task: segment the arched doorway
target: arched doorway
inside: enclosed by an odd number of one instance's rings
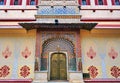
[[[69,40],[64,38],[51,38],[47,40],[42,44],[42,48],[41,61],[41,71],[45,71],[49,70],[49,65],[47,65],[49,62],[48,58],[49,58],[50,55],[51,57],[51,53],[58,52],[58,51],[64,53],[65,53],[68,58],[68,70],[71,71],[76,71],[76,56],[74,52],[74,47],[75,47],[72,41]]]
[[[63,53],[58,53],[60,52],[56,53],[52,53],[50,59],[50,80],[67,80],[67,64],[66,61],[67,63],[66,55]]]

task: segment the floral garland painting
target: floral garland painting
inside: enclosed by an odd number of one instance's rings
[[[92,47],[90,47],[88,53],[87,51],[87,56],[91,59],[92,59],[96,56],[96,52],[94,51]]]
[[[111,67],[110,71],[111,69],[111,75],[116,78],[118,78],[120,75],[120,71],[119,67],[115,66]]]
[[[25,78],[25,77],[29,76],[30,72],[30,68],[29,67],[25,65],[26,66],[21,67],[20,71],[20,75]]]
[[[112,46],[108,54],[110,58],[111,57],[112,59],[116,59],[117,55],[118,57],[118,53]]]
[[[4,65],[4,66],[0,68],[0,77],[5,77],[9,75],[10,73],[10,68],[6,65]]]
[[[94,66],[90,66],[88,69],[89,73],[92,78],[96,78],[96,77],[98,74],[98,69]]]
[[[28,58],[31,54],[31,50],[30,52],[27,46],[24,50],[24,51],[21,52],[21,53],[24,58]]]
[[[6,59],[11,56],[12,52],[10,51],[9,47],[6,47],[4,51],[2,52],[2,56]]]

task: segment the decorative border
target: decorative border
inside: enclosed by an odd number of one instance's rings
[[[61,19],[71,18],[76,19],[74,18],[79,19],[81,18],[81,15],[35,15],[36,18],[63,18]]]

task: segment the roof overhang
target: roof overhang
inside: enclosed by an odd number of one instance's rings
[[[32,22],[26,22],[24,23],[19,23],[19,25],[20,25],[27,30],[36,29],[47,29],[45,28],[49,29],[58,28],[63,28],[61,29],[66,28],[70,29],[68,28],[73,29],[82,29],[91,30],[98,24],[96,23],[46,23]]]

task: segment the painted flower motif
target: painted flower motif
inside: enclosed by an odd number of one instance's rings
[[[89,73],[92,78],[95,78],[98,74],[98,70],[97,72],[98,69],[94,66],[90,66],[88,69]]]
[[[20,75],[25,78],[26,77],[30,74],[30,68],[29,67],[25,65],[26,66],[21,67],[20,71]]]
[[[116,78],[118,78],[120,75],[120,71],[119,67],[115,66],[114,66],[112,67],[111,68],[111,75]]]
[[[109,53],[107,54],[113,59],[115,59],[118,55],[118,54],[112,46],[111,49]]]
[[[2,52],[2,54],[6,60],[9,56],[11,56],[12,53],[9,49],[9,47],[5,47],[7,48]]]
[[[23,52],[21,53],[24,58],[28,58],[31,54],[31,50],[30,52],[27,46],[24,50],[25,51],[21,51]]]
[[[6,66],[1,67],[0,70],[0,77],[7,77],[5,76],[9,75],[10,71],[9,73],[10,68],[9,67],[5,65]]]
[[[92,47],[91,46],[88,53],[87,51],[87,56],[91,59],[93,59],[96,55],[96,51],[95,53]]]

